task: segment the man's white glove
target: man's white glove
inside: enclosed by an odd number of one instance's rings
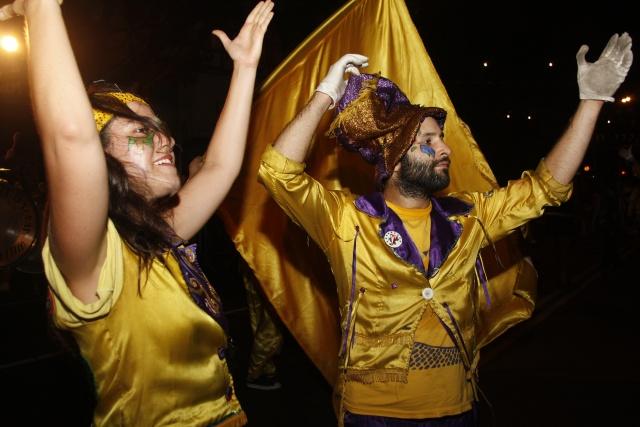
[[[626,32],[621,35],[614,34],[611,38],[596,62],[590,63],[585,60],[585,56],[589,48],[587,45],[582,45],[576,55],[578,67],[578,82],[580,99],[600,100],[612,102],[614,101],[613,95],[624,80],[632,63],[633,55],[631,50],[632,42],[631,37]]]
[[[330,67],[328,73],[318,86],[315,91],[321,92],[329,96],[333,100],[330,108],[334,108],[337,102],[343,96],[346,86],[346,81],[344,77],[345,72],[359,74],[358,67],[364,67],[368,65],[368,57],[357,54],[347,54],[342,57]]]

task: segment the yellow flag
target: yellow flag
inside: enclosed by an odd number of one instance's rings
[[[338,346],[340,337],[337,298],[334,281],[325,257],[305,233],[289,220],[256,180],[260,158],[267,145],[273,143],[281,131],[305,105],[333,62],[346,53],[358,53],[369,57],[369,65],[364,71],[370,73],[378,72],[397,83],[413,103],[444,108],[448,113],[445,129],[446,141],[452,150],[451,185],[448,190],[486,191],[497,186],[494,176],[467,127],[457,114],[431,61],[403,0],[353,0],[348,2],[309,36],[266,80],[253,107],[247,154],[241,175],[220,210],[223,221],[239,252],[251,267],[269,299],[285,324],[311,359],[332,385],[336,379]],[[354,193],[361,194],[373,191],[373,168],[356,155],[339,148],[335,140],[328,140],[324,134],[333,116],[327,112],[317,131],[315,142],[307,162],[307,172],[331,189],[349,188]],[[492,324],[488,333],[487,342],[500,332]],[[505,280],[512,290],[513,274],[508,274]]]

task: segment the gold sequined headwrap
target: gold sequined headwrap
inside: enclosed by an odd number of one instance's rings
[[[446,117],[446,111],[437,107],[426,107],[410,103],[407,97],[392,81],[382,77],[378,74],[351,75],[344,95],[339,101],[336,109],[338,113],[331,124],[327,136],[336,137],[342,146],[351,151],[356,151],[368,162],[376,165],[376,179],[379,183],[392,175],[395,166],[410,147],[421,124],[425,117],[433,117],[442,128]]]
[[[135,95],[127,92],[106,92],[99,95],[105,96],[109,96],[115,98],[124,103],[133,102],[133,101],[141,103],[148,105],[148,103],[142,99]],[[96,124],[97,131],[100,132],[113,117],[113,114],[100,110],[93,108],[93,112],[94,120]]]

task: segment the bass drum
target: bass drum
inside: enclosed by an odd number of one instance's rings
[[[0,268],[13,265],[17,268],[30,254],[36,245],[39,228],[39,221],[35,206],[32,200],[22,187],[7,180],[0,178]]]

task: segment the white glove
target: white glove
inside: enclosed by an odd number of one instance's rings
[[[631,37],[626,32],[619,36],[615,33],[610,39],[597,61],[591,64],[585,60],[585,56],[589,48],[587,45],[582,45],[576,55],[578,67],[578,82],[580,99],[602,100],[612,102],[614,101],[613,95],[624,80],[632,63],[633,55],[631,50],[632,42]]]
[[[328,73],[318,86],[315,91],[321,92],[327,95],[332,99],[332,103],[330,109],[335,107],[337,101],[341,98],[344,93],[347,83],[344,79],[345,71],[354,74],[359,74],[358,67],[364,67],[368,65],[368,57],[357,54],[347,54],[342,57],[330,67]]]
[[[0,8],[0,22],[16,17],[23,14],[24,4],[24,0],[20,0],[20,4],[17,5],[18,1],[8,4]],[[56,0],[60,6],[63,2],[63,0]]]

